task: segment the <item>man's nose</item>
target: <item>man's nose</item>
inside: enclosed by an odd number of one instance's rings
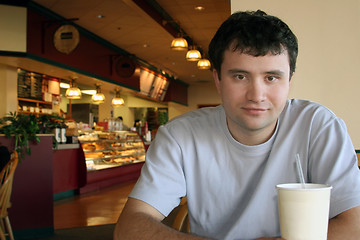
[[[266,88],[265,84],[261,81],[260,80],[256,80],[254,81],[250,81],[252,82],[248,85],[247,94],[247,98],[249,101],[256,102],[261,102],[265,100],[266,98]]]

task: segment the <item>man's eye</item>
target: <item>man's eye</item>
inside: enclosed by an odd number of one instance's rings
[[[241,80],[245,79],[245,76],[243,75],[236,75],[235,78],[239,80]]]
[[[274,76],[269,76],[268,75],[267,80],[271,82],[277,80],[278,78]]]

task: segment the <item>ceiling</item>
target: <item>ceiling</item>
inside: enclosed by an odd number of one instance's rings
[[[145,0],[33,0],[33,1],[67,19],[78,18],[74,23],[84,28],[98,36],[154,66],[190,85],[195,84],[212,81],[212,75],[210,70],[199,70],[196,65],[196,62],[190,62],[185,59],[186,51],[175,51],[170,49],[170,44],[174,37],[174,31],[165,30],[171,25],[179,26],[193,42],[198,47],[205,53],[206,53],[210,41],[219,26],[230,14],[230,7],[229,0],[153,0],[149,1],[159,5],[162,12],[167,15],[173,20],[161,21],[157,21],[150,16],[153,9],[139,6],[138,2],[148,2]],[[55,74],[53,69],[53,76],[63,78],[62,74],[69,76],[68,72]],[[194,9],[198,6],[203,6],[204,8],[201,12]],[[48,74],[46,68],[42,67],[43,73]],[[100,14],[102,18],[98,17]]]

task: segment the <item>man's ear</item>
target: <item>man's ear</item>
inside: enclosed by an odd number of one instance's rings
[[[220,80],[217,70],[216,72],[216,68],[215,70],[214,68],[212,72],[216,87],[219,94],[221,93],[220,88],[220,84],[221,86],[220,81]]]

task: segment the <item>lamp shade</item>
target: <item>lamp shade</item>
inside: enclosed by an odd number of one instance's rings
[[[82,96],[81,90],[76,86],[76,82],[75,79],[71,79],[70,81],[69,88],[66,90],[65,97],[69,99],[80,99]]]
[[[92,95],[92,103],[97,104],[104,103],[105,101],[105,95],[102,93],[101,92],[100,84],[95,84],[96,88],[96,94]]]
[[[66,98],[71,99],[80,99],[82,95],[80,89],[76,87],[71,87],[67,89],[65,94]]]
[[[189,61],[197,61],[201,59],[201,53],[197,50],[195,49],[191,49],[193,50],[189,50],[186,55],[186,60]]]
[[[102,93],[97,93],[93,95],[92,98],[92,102],[96,104],[103,103],[105,102],[105,95]]]
[[[205,58],[201,59],[197,62],[197,65],[198,69],[205,70],[209,69],[211,68],[211,64],[209,60]]]
[[[120,93],[120,89],[118,88],[116,89],[115,90],[115,96],[112,100],[112,106],[115,107],[123,106],[124,104],[124,100],[125,99],[121,98]]]
[[[123,106],[124,104],[124,99],[122,98],[116,98],[116,97],[112,99],[112,106],[116,107]]]
[[[171,45],[171,49],[174,50],[180,51],[184,51],[188,49],[188,44],[186,40],[187,39],[185,39],[181,37],[177,37],[179,38],[175,38],[172,42]]]

